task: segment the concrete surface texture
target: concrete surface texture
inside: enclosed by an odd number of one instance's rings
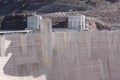
[[[120,78],[120,57],[119,59],[120,53],[120,31],[100,31],[102,32],[97,31],[93,32],[81,31],[65,32],[61,31],[57,32],[50,32],[50,30],[48,31],[40,32],[26,33],[6,34],[1,34],[0,37],[0,80],[119,80]],[[42,25],[46,25],[48,24],[44,24]]]

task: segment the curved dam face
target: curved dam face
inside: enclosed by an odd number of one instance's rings
[[[120,31],[103,31],[99,32],[99,31],[94,32],[82,31],[69,31],[67,32],[60,31],[56,32],[46,33],[40,32],[26,33],[6,34],[1,34],[0,37],[0,80],[52,80],[119,80],[120,78],[120,57],[119,59],[120,53]]]

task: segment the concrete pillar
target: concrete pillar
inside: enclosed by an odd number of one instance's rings
[[[40,26],[40,30],[41,34],[40,32],[41,36],[41,42],[42,46],[41,44],[42,48],[41,51],[42,49],[42,54],[43,62],[47,69],[48,70],[45,70],[49,72],[46,74],[51,75],[52,70],[51,72],[52,66],[52,57],[53,59],[52,52],[53,51],[52,48],[53,50],[52,45],[52,21],[49,19],[45,19],[41,20]],[[49,78],[52,76],[48,76],[48,79],[49,80]]]
[[[1,55],[0,56],[4,57],[5,55],[5,35],[1,35],[3,36],[0,36],[0,45],[1,51],[0,49]]]
[[[52,23],[51,19],[44,19],[40,21],[40,32],[46,34],[53,32],[52,31]]]
[[[82,20],[82,29],[85,29],[85,16],[83,15],[81,16]]]
[[[27,54],[27,34],[21,34],[21,44],[22,50],[22,54]]]
[[[80,17],[81,29],[83,29],[83,27],[82,24],[83,26],[82,20],[82,16]]]

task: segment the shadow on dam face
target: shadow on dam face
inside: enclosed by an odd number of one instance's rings
[[[11,56],[8,60],[3,69],[4,69],[4,73],[7,75],[14,76],[22,77],[29,76],[38,77],[45,74],[46,76],[46,72],[44,72],[48,69],[44,69],[46,68],[42,65],[37,64],[39,63],[35,63],[21,64],[12,64],[14,59],[14,56],[16,55],[11,55]],[[23,61],[24,63],[24,60],[20,60]]]
[[[33,51],[31,50],[36,50],[33,48],[35,47],[31,45],[27,46],[29,47],[28,52],[30,53],[21,53],[26,50],[24,49],[25,47],[22,48],[21,45],[25,46],[24,41],[23,41],[25,38],[21,40],[20,37],[20,35],[16,35],[12,34],[14,35],[6,35],[4,36],[3,34],[0,38],[2,39],[0,40],[4,42],[2,44],[3,50],[0,52],[2,52],[2,56],[4,59],[5,60],[3,64],[2,62],[3,66],[3,69],[4,75],[8,76],[19,77],[24,77],[33,76],[35,78],[39,77],[45,80],[49,80],[48,77],[48,69],[46,65],[45,65],[42,57],[40,56],[43,56],[40,49],[40,45],[37,45],[37,49],[36,47],[37,52],[36,53]],[[13,38],[12,36],[13,36],[15,37]],[[22,43],[22,44],[20,43],[21,41]],[[17,45],[15,46],[14,46],[15,44]],[[26,34],[22,35],[23,36]],[[19,43],[17,44],[15,43]],[[3,46],[4,45],[6,46]]]

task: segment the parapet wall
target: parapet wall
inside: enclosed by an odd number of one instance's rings
[[[92,32],[82,31],[80,32],[74,31],[72,32],[59,32],[45,33],[36,32],[32,33],[7,34],[1,35],[0,36],[0,80],[52,80],[119,80],[120,78],[120,57],[119,59],[120,51],[120,31],[104,31],[98,32],[100,31]]]

